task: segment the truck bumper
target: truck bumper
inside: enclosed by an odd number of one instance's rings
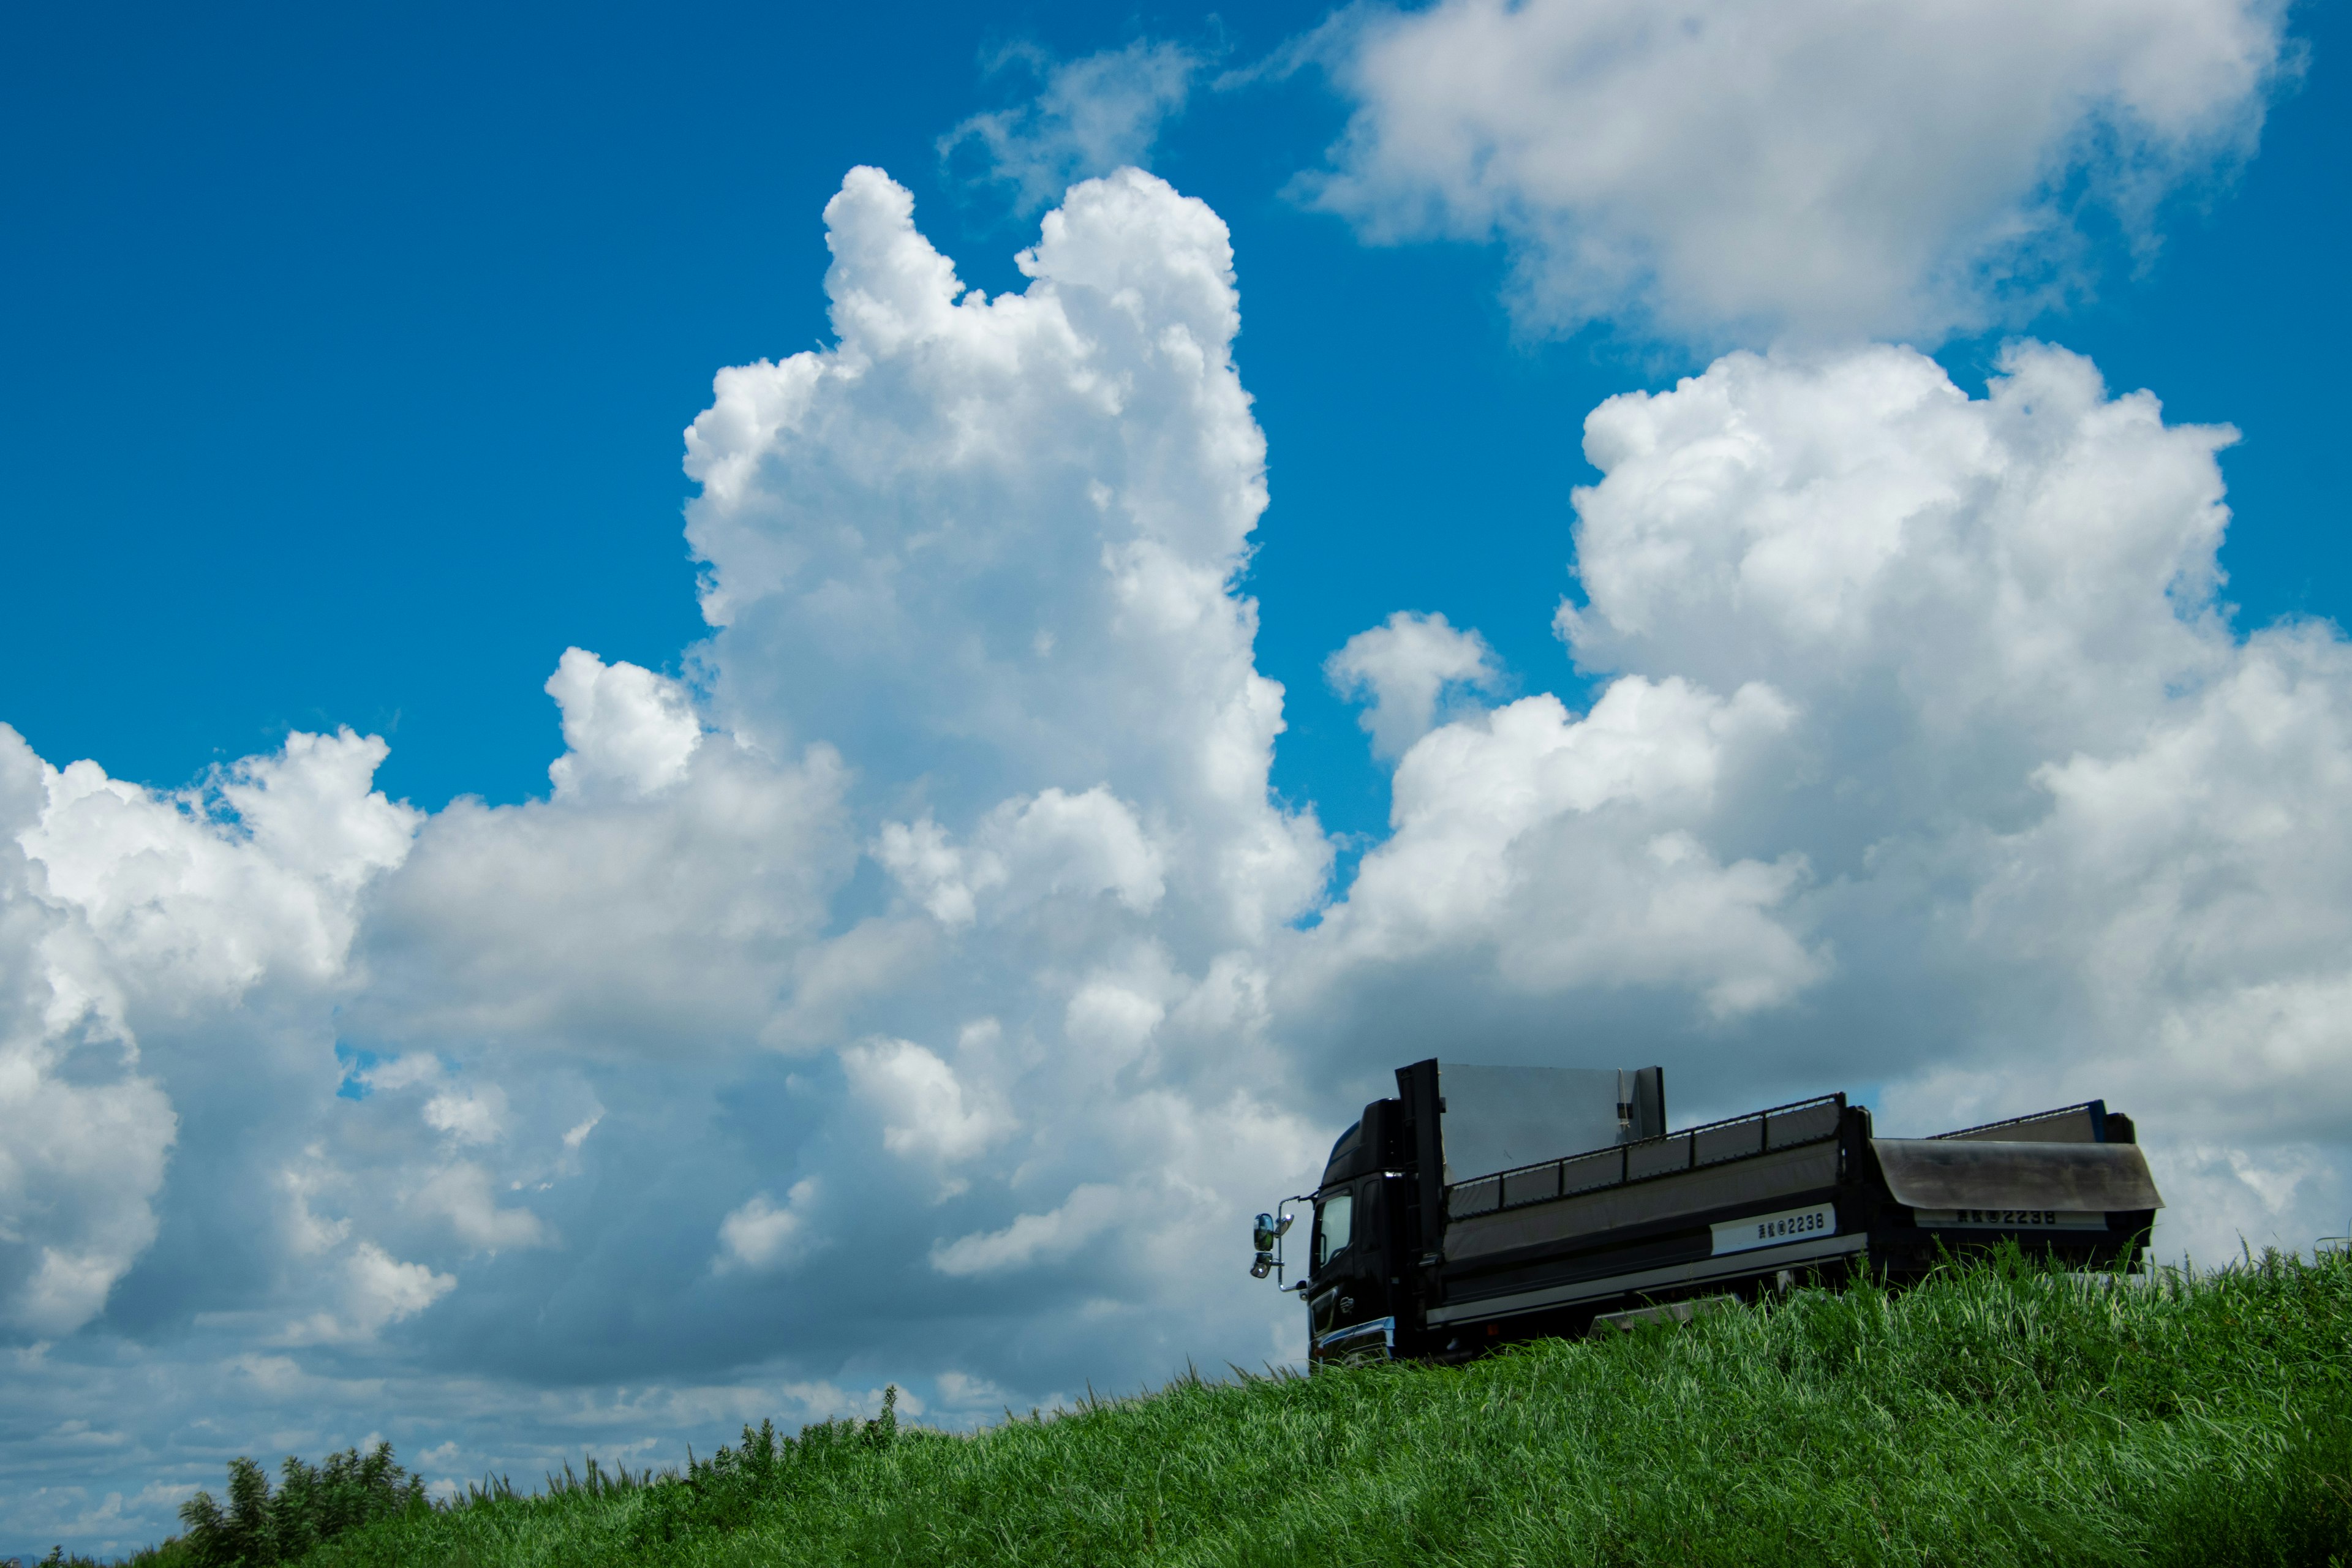
[[[1390,1360],[1394,1353],[1395,1321],[1391,1316],[1331,1331],[1312,1340],[1310,1346],[1310,1363],[1318,1364],[1370,1360]]]

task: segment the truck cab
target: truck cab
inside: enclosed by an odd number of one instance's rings
[[[1458,1176],[1537,1159],[1542,1152],[1589,1142],[1616,1145],[1664,1132],[1665,1117],[1662,1070],[1489,1067],[1445,1063],[1441,1093],[1439,1062],[1428,1061],[1398,1070],[1399,1096],[1372,1101],[1335,1143],[1316,1190],[1307,1283],[1312,1360],[1425,1354],[1431,1339],[1418,1305],[1435,1287],[1441,1258],[1443,1186]],[[1440,1213],[1433,1224],[1429,1211],[1434,1187]]]
[[[1412,1213],[1412,1194],[1399,1148],[1401,1109],[1397,1100],[1375,1101],[1336,1142],[1314,1194],[1305,1296],[1308,1310],[1311,1344],[1327,1347],[1316,1354],[1395,1353],[1395,1308],[1403,1286],[1402,1260],[1409,1256],[1410,1238],[1402,1230]]]

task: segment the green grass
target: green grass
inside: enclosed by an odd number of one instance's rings
[[[1213,1384],[1190,1378],[1154,1394],[961,1436],[880,1422],[820,1425],[790,1440],[755,1433],[683,1479],[572,1481],[537,1497],[479,1494],[451,1508],[410,1507],[312,1550],[305,1568],[632,1564],[2282,1564],[2352,1563],[2352,1263],[2273,1258],[2188,1283],[2110,1285],[2047,1273],[2011,1258],[1953,1270],[1893,1299],[1867,1284],[1601,1342],[1541,1343],[1460,1368],[1388,1366]]]

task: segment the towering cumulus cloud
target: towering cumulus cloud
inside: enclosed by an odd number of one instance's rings
[[[1595,693],[1580,712],[1444,617],[1402,611],[1332,653],[1393,786],[1391,831],[1334,897],[1326,836],[1268,789],[1283,693],[1254,668],[1256,608],[1236,584],[1265,500],[1265,448],[1232,356],[1239,310],[1226,229],[1207,207],[1133,170],[1074,187],[1019,260],[1026,288],[984,298],[918,232],[907,191],[860,168],[827,207],[834,346],[724,371],[686,440],[709,637],[670,673],[551,648],[564,745],[541,799],[420,814],[373,790],[382,741],[305,734],[172,796],[41,761],[0,731],[0,1288],[17,1528],[44,1537],[152,1536],[224,1457],[392,1436],[444,1480],[596,1452],[664,1460],[745,1420],[861,1408],[895,1380],[909,1410],[958,1423],[1076,1391],[1297,1352],[1297,1311],[1239,1268],[1240,1220],[1312,1175],[1327,1141],[1398,1063],[1423,1056],[1667,1065],[1683,1117],[1836,1086],[1861,1089],[1900,1129],[2105,1093],[2141,1116],[2172,1202],[2169,1246],[2305,1238],[2332,1217],[2352,1085],[2352,837],[2335,807],[2352,772],[2352,655],[2331,626],[2287,624],[2240,637],[2219,600],[2223,430],[2177,426],[2063,350],[2020,345],[1978,399],[1907,349],[1729,356],[1671,390],[1610,400],[1584,427],[1601,481],[1580,493],[1556,628]]]
[[[777,1306],[826,1336],[844,1326],[826,1293],[853,1271],[873,1310],[908,1326],[949,1316],[1020,1356],[1081,1342],[1096,1356],[1165,1333],[1167,1302],[1238,1301],[1225,1282],[1187,1279],[1187,1263],[1246,1202],[1244,1181],[1294,1163],[1311,1135],[1262,1100],[1262,949],[1270,931],[1312,906],[1327,859],[1313,820],[1278,810],[1266,791],[1281,694],[1253,668],[1254,607],[1231,589],[1265,500],[1264,447],[1230,356],[1238,319],[1225,227],[1206,207],[1134,171],[1076,187],[1019,261],[1031,287],[994,300],[967,289],[912,224],[910,197],[876,170],[856,170],[827,209],[836,349],[722,372],[714,405],[688,432],[688,471],[703,484],[688,531],[705,561],[712,711],[740,745],[773,756],[815,742],[836,746],[856,770],[842,823],[864,865],[767,998],[760,1044],[837,1063],[810,1079],[841,1086],[816,1140],[782,1158],[795,1179],[794,1237],[810,1260]],[[781,1215],[781,1173],[746,1200]],[[1049,1375],[1083,1376],[1073,1356]]]

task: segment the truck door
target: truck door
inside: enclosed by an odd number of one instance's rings
[[[1311,1333],[1317,1338],[1389,1316],[1391,1294],[1387,1279],[1389,1214],[1381,1179],[1375,1175],[1326,1190],[1318,1200],[1313,1242],[1314,1264],[1309,1297]]]
[[[1315,1198],[1308,1300],[1311,1335],[1321,1336],[1340,1325],[1340,1300],[1352,1294],[1345,1289],[1347,1254],[1354,1240],[1355,1190],[1351,1184],[1328,1188]]]

